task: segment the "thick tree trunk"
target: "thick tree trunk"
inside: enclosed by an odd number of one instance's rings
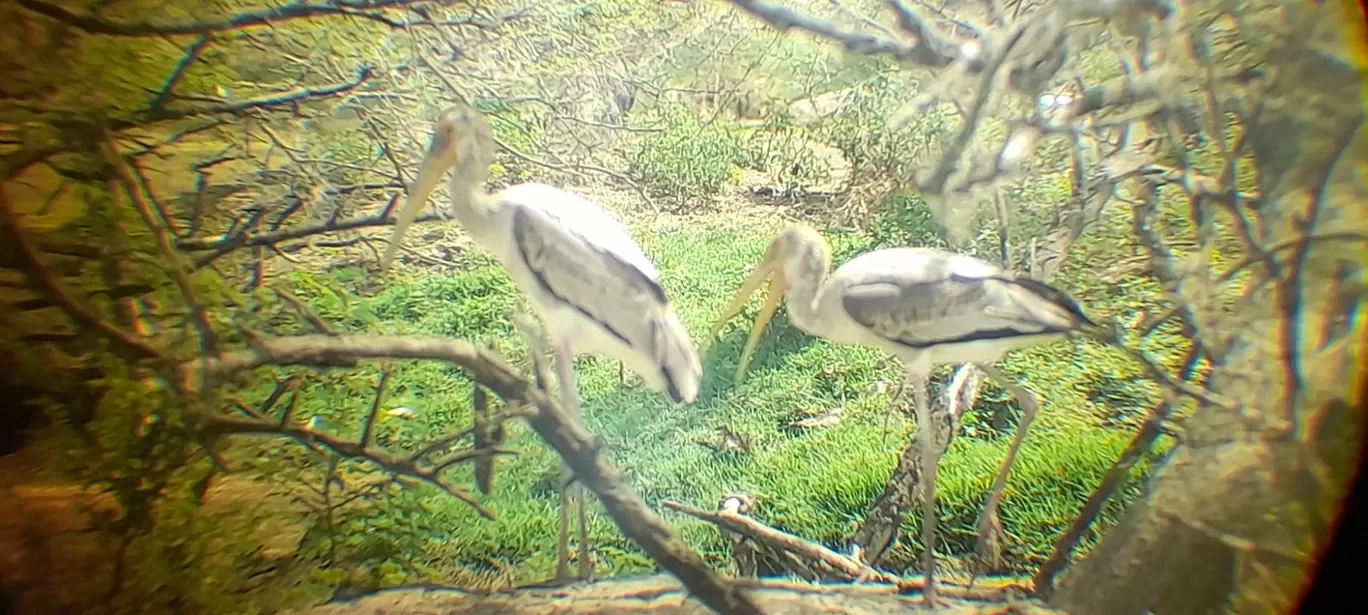
[[[1338,519],[1362,450],[1365,419],[1357,386],[1361,340],[1333,333],[1342,319],[1342,263],[1362,263],[1365,256],[1362,242],[1294,240],[1307,234],[1364,230],[1368,217],[1354,175],[1368,160],[1368,147],[1357,136],[1362,124],[1362,75],[1302,43],[1333,44],[1338,34],[1332,5],[1284,4],[1281,22],[1292,31],[1267,61],[1276,76],[1260,117],[1247,128],[1257,165],[1265,246],[1291,239],[1296,247],[1279,252],[1275,271],[1255,274],[1269,280],[1228,317],[1206,305],[1209,331],[1199,333],[1209,344],[1225,340],[1209,380],[1210,390],[1236,403],[1235,409],[1204,406],[1188,421],[1183,445],[1154,477],[1149,498],[1132,506],[1123,520],[1064,578],[1050,604],[1076,615],[1111,615],[1293,612]]]

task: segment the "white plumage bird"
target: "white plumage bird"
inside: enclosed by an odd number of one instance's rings
[[[716,337],[723,324],[738,315],[752,293],[769,277],[769,293],[747,341],[735,377],[739,384],[764,330],[786,293],[790,320],[801,331],[836,343],[875,347],[900,358],[907,372],[907,384],[912,390],[921,444],[925,597],[928,604],[935,604],[934,551],[936,525],[935,482],[940,453],[932,429],[926,385],[935,364],[975,363],[1017,398],[1024,413],[979,521],[980,539],[998,530],[997,507],[1011,466],[1038,407],[1032,394],[991,366],[1010,350],[1058,340],[1074,330],[1095,325],[1070,296],[1042,282],[1013,274],[973,257],[927,248],[891,248],[865,253],[845,263],[828,276],[832,253],[826,240],[813,229],[797,224],[789,226],[775,239],[703,342],[703,349]]]
[[[449,183],[452,214],[478,244],[496,256],[520,291],[540,313],[554,346],[557,374],[566,411],[578,420],[580,416],[573,371],[574,355],[595,352],[619,360],[642,378],[648,389],[666,393],[675,404],[690,404],[697,398],[702,370],[697,351],[661,286],[656,269],[620,222],[582,196],[540,183],[517,184],[493,195],[484,192],[495,144],[489,122],[474,109],[462,106],[447,110],[439,117],[427,152],[381,261],[381,271],[387,270],[404,233],[444,172],[454,167]],[[558,581],[568,577],[567,499],[573,495],[562,490],[558,544]],[[579,508],[579,577],[591,576],[582,497],[575,497]]]

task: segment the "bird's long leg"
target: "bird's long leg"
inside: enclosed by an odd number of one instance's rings
[[[578,578],[586,582],[592,581],[593,571],[593,563],[587,530],[587,506],[588,496],[582,484],[574,485],[578,489],[577,496],[578,548]]]
[[[510,320],[528,344],[537,384],[540,388],[549,392],[549,378],[542,360],[545,356],[546,347],[540,326],[525,310],[516,309],[508,313]],[[558,584],[568,583],[570,577],[568,567],[569,554],[568,543],[568,485],[571,479],[569,469],[562,460],[558,492],[557,572],[554,582]],[[565,375],[567,368],[572,371],[573,364],[562,359],[569,352],[562,352],[563,343],[555,343],[555,370],[563,393],[570,391],[565,409],[577,417],[579,412],[573,381],[573,372],[568,380]]]
[[[936,506],[936,479],[940,455],[937,443],[936,429],[933,419],[927,391],[928,375],[915,369],[909,369],[906,385],[912,389],[914,408],[917,420],[917,435],[921,447],[922,475],[920,480],[923,496],[923,541],[924,554],[923,571],[925,582],[923,593],[924,604],[928,607],[938,606],[935,579],[935,544],[937,519]]]
[[[557,563],[557,569],[555,583],[566,583],[570,580],[569,565],[569,509],[570,503],[569,492],[571,488],[568,468],[563,463],[560,474],[558,505]]]
[[[881,442],[886,442],[889,421],[894,411],[898,409],[898,405],[905,391],[905,381],[898,383],[897,388],[891,396],[889,406],[885,412],[882,429]]]
[[[592,572],[587,535],[587,516],[585,508],[585,499],[582,486],[577,483],[571,483],[572,478],[569,468],[562,463],[563,477],[559,520],[557,578],[563,581],[568,575],[568,525],[569,525],[567,504],[577,509],[578,530],[579,578],[587,579]],[[573,354],[568,341],[561,341],[556,346],[557,377],[560,382],[563,407],[573,421],[580,421],[583,417],[578,403],[573,361]]]
[[[998,535],[1002,532],[998,514],[998,510],[1005,488],[1006,482],[1031,423],[1037,414],[1038,404],[1033,394],[1024,387],[1009,378],[992,365],[978,364],[981,369],[1015,397],[1022,409],[1022,416],[1018,424],[1014,438],[1009,447],[1001,467],[993,483],[978,522],[978,543],[976,550],[979,554],[982,567],[987,561],[996,560],[998,553]],[[974,577],[978,576],[979,571],[975,570]]]

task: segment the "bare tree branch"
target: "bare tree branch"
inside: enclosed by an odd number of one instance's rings
[[[424,4],[424,0],[331,0],[325,4],[313,4],[306,2],[287,4],[267,9],[241,13],[222,18],[205,20],[197,23],[161,24],[141,22],[123,23],[106,20],[92,15],[79,15],[59,6],[38,0],[17,0],[18,6],[92,34],[129,37],[143,37],[189,35],[204,35],[263,26],[293,20],[332,16],[351,16],[369,19],[397,28],[413,25],[385,19],[377,11],[398,8],[409,8]],[[481,27],[495,27],[499,24],[471,18],[470,20],[450,20],[438,23],[421,22],[417,25],[449,26],[470,25]],[[513,17],[520,15],[522,11],[514,11]]]
[[[202,35],[187,47],[184,55],[174,70],[168,78],[166,83],[156,97],[149,105],[149,113],[156,114],[162,112],[172,96],[175,89],[188,71],[209,47],[213,39],[208,35]]]
[[[870,35],[843,31],[827,22],[806,17],[789,8],[768,3],[761,0],[731,0],[734,4],[783,33],[796,29],[804,30],[837,43],[848,51],[868,55],[888,55],[898,59],[930,67],[945,67],[956,59],[958,51],[953,43],[934,35],[920,20],[911,20],[902,26],[914,35],[920,35],[916,44],[908,45]]]
[[[215,356],[219,350],[218,336],[209,320],[208,314],[203,305],[196,297],[188,275],[182,265],[182,255],[174,249],[172,234],[157,217],[139,189],[112,140],[106,138],[99,146],[99,153],[111,176],[115,178],[155,239],[162,258],[166,259],[167,272],[180,291],[190,313],[190,318],[199,333],[202,352]]]
[[[546,442],[556,449],[573,471],[576,478],[594,492],[622,531],[663,567],[680,579],[693,595],[719,613],[756,615],[760,613],[752,600],[730,583],[711,571],[698,553],[675,537],[663,520],[626,486],[625,479],[613,463],[601,454],[598,442],[576,421],[571,420],[545,392],[529,384],[498,356],[461,341],[435,337],[307,336],[274,339],[251,333],[254,348],[186,361],[180,368],[181,384],[191,391],[208,377],[220,377],[268,365],[352,366],[362,359],[426,359],[443,361],[464,368],[480,384],[508,402],[522,402],[537,410],[528,422]]]
[[[370,447],[367,441],[353,442],[344,440],[289,422],[279,422],[255,418],[241,418],[207,415],[194,416],[194,421],[208,436],[233,435],[260,435],[283,436],[307,445],[320,445],[345,458],[370,461],[393,475],[413,478],[432,484],[469,505],[486,519],[495,520],[495,515],[474,499],[468,488],[453,484],[440,476],[453,463],[473,461],[478,458],[494,455],[515,455],[518,451],[496,448],[463,451],[444,461],[442,466],[435,468],[424,467],[414,460],[395,456]]]

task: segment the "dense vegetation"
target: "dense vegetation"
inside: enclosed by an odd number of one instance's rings
[[[1167,101],[1105,109],[1090,145],[1044,134],[1023,166],[955,198],[928,198],[909,177],[940,164],[964,132],[964,111],[949,100],[914,111],[913,103],[948,87],[931,71],[774,28],[727,3],[642,1],[467,5],[403,1],[273,4],[250,0],[155,3],[21,1],[0,8],[6,81],[0,107],[6,159],[0,348],[8,387],[28,393],[44,420],[8,465],[44,471],[22,483],[90,487],[115,503],[92,521],[91,556],[66,562],[84,590],[64,594],[16,572],[6,583],[73,607],[102,602],[118,613],[268,613],[345,590],[424,582],[500,588],[548,579],[554,569],[557,455],[520,422],[511,422],[490,495],[477,494],[472,464],[455,463],[437,484],[389,462],[431,447],[459,454],[474,413],[475,384],[466,372],[436,362],[364,361],[350,369],[263,367],[204,391],[183,390],[175,364],[251,343],[251,336],[317,333],[438,334],[490,346],[522,370],[532,362],[508,315],[522,304],[508,276],[453,223],[430,219],[411,232],[399,270],[382,279],[375,266],[391,207],[413,175],[432,117],[449,104],[468,101],[490,117],[501,146],[490,187],[533,180],[581,191],[629,223],[697,342],[786,219],[816,224],[832,242],[838,264],[867,249],[904,244],[950,247],[1048,280],[1077,297],[1096,321],[1122,323],[1126,341],[1177,380],[1203,384],[1212,365],[1197,358],[1192,326],[1228,313],[1251,279],[1246,218],[1196,215],[1177,179],[1144,204],[1145,187],[1123,186],[1131,201],[1096,199],[1100,185],[1144,165],[1228,185],[1236,195],[1261,193],[1239,116]],[[675,408],[604,358],[581,358],[577,377],[587,426],[651,507],[669,499],[706,508],[738,489],[757,497],[756,520],[841,551],[888,479],[913,427],[893,395],[902,370],[881,353],[806,337],[780,317],[763,340],[744,385],[731,385],[751,312],[704,355],[705,381],[697,404]],[[1026,576],[1036,571],[1147,418],[1170,411],[1162,431],[1083,541],[1086,551],[1136,497],[1196,404],[1157,384],[1145,364],[1102,342],[1073,340],[1013,354],[1001,367],[1041,395],[1042,407],[1002,504],[1008,556],[992,572]],[[975,522],[1020,410],[1006,393],[988,383],[964,418],[939,475],[943,557],[954,570],[974,550]],[[1108,27],[1094,20],[1069,29],[1070,59],[1042,93],[1074,96],[1131,72],[1128,25],[1148,17],[1125,14]],[[1212,25],[1207,57],[1230,78],[1270,20],[1246,6],[1222,8],[1241,34],[1203,4],[1181,18]],[[656,566],[594,505],[589,508],[598,575],[621,577]],[[1003,150],[1034,97],[994,98],[965,156],[976,161]],[[805,14],[853,30],[894,20],[874,2],[792,3]],[[668,522],[717,569],[732,566],[731,548],[711,523],[667,512]],[[959,36],[990,18],[983,5],[916,5],[941,36]],[[1179,279],[1237,272],[1201,296],[1203,314],[1153,319],[1173,305]],[[915,571],[917,519],[910,515],[884,568]],[[40,254],[39,268],[14,241],[20,231]],[[1045,5],[1021,1],[1001,9],[1026,16]],[[1106,148],[1133,122],[1132,147]],[[25,557],[53,557],[55,541]]]

